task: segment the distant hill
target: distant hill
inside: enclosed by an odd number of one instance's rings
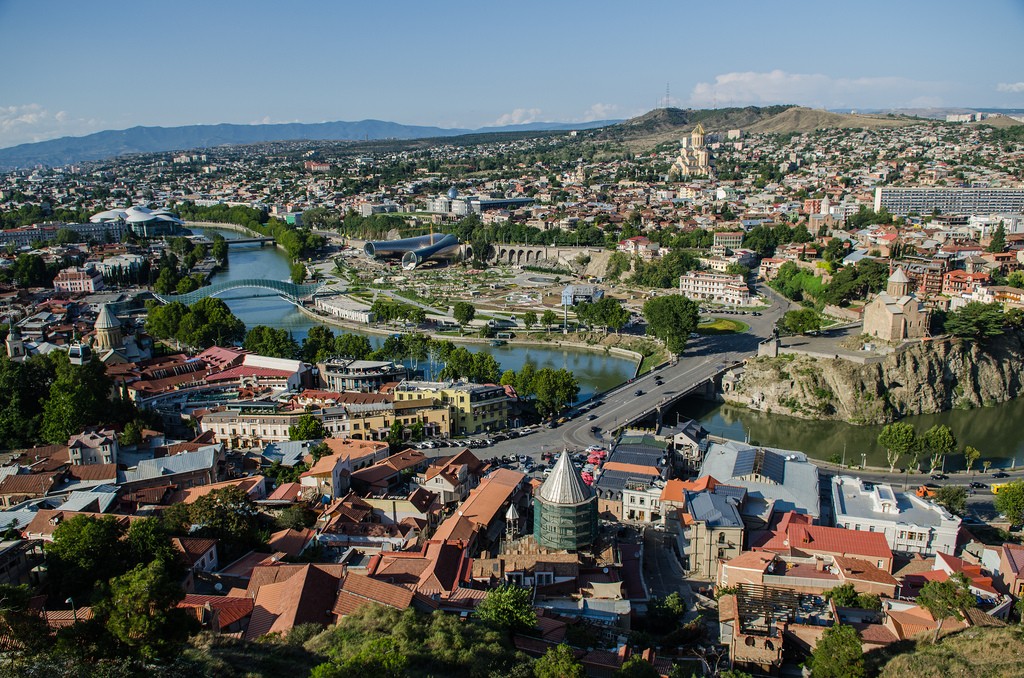
[[[758,122],[777,115],[792,107],[780,106],[758,107],[750,106],[741,108],[697,109],[662,108],[599,130],[595,135],[598,139],[621,141],[634,148],[648,148],[664,142],[678,139],[685,132],[689,132],[700,122],[708,132],[725,132],[730,129],[745,129]]]
[[[923,121],[903,116],[885,115],[843,114],[788,105],[779,106],[708,109],[701,110],[670,108],[657,109],[640,116],[599,130],[591,134],[597,139],[621,142],[634,149],[648,149],[663,143],[676,140],[693,129],[699,121],[708,132],[723,133],[731,129],[740,129],[748,133],[800,133],[829,128],[882,128],[918,124]]]
[[[321,140],[356,141],[374,139],[413,139],[458,136],[464,134],[589,129],[611,125],[618,121],[597,121],[578,123],[537,122],[525,124],[482,128],[478,130],[409,125],[377,120],[364,120],[355,122],[298,123],[263,125],[220,124],[173,127],[143,127],[99,132],[81,137],[66,137],[0,149],[0,169],[14,169],[38,166],[56,166],[111,158],[127,154],[195,150],[227,145],[237,145],[279,141],[306,140]]]
[[[847,129],[852,128],[875,129],[899,127],[921,123],[921,120],[898,115],[848,114],[835,113],[823,110],[793,107],[777,115],[754,124],[747,130],[751,133],[801,133],[830,128],[837,129]]]

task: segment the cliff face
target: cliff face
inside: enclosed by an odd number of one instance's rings
[[[812,419],[835,419],[857,424],[882,424],[907,415],[937,412],[950,409],[978,407],[1008,400],[1021,394],[1024,381],[1024,342],[1019,334],[1013,333],[994,338],[983,346],[956,340],[944,340],[913,345],[904,351],[887,356],[882,363],[863,365],[843,359],[826,359],[785,354],[775,358],[759,357],[748,361],[743,375],[731,392],[724,394],[725,401],[758,410]]]

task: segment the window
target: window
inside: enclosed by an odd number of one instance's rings
[[[720,559],[724,559],[726,550],[719,547],[718,552],[718,556],[716,556]]]
[[[724,532],[719,532],[718,535],[718,543],[723,545],[726,541],[726,536]]]

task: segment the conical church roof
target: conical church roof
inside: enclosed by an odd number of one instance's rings
[[[592,496],[592,491],[583,481],[579,473],[571,463],[568,453],[564,451],[556,462],[550,475],[539,490],[539,497],[544,501],[555,504],[570,505],[580,504]]]
[[[911,281],[905,272],[902,266],[897,266],[893,272],[888,279],[888,282],[893,283],[910,283]]]
[[[100,311],[94,326],[95,330],[120,328],[121,325],[117,318],[111,310],[108,304],[103,304]]]

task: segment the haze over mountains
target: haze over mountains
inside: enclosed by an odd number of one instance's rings
[[[0,169],[16,169],[40,165],[55,166],[105,159],[127,154],[201,149],[224,145],[238,145],[277,141],[302,140],[319,140],[416,139],[486,133],[588,129],[615,124],[616,120],[595,121],[582,123],[536,122],[524,124],[466,129],[410,125],[378,120],[364,120],[355,122],[339,122],[241,125],[237,124],[195,125],[175,127],[135,127],[123,130],[103,131],[80,137],[65,137],[0,149]]]
[[[700,109],[661,108],[628,120],[606,120],[581,123],[538,122],[471,129],[410,125],[378,120],[343,122],[240,125],[236,124],[199,125],[173,127],[138,127],[100,132],[80,137],[66,137],[0,149],[0,170],[62,165],[113,158],[120,155],[191,150],[222,146],[298,140],[341,141],[434,139],[472,134],[600,129],[593,136],[593,140],[623,143],[636,150],[646,150],[659,144],[677,139],[700,122],[710,132],[724,132],[729,129],[740,129],[750,133],[802,133],[828,128],[882,128],[924,123],[949,109],[925,109],[864,113],[844,113],[786,105]],[[1021,124],[1008,117],[998,115],[984,122],[997,126]]]

